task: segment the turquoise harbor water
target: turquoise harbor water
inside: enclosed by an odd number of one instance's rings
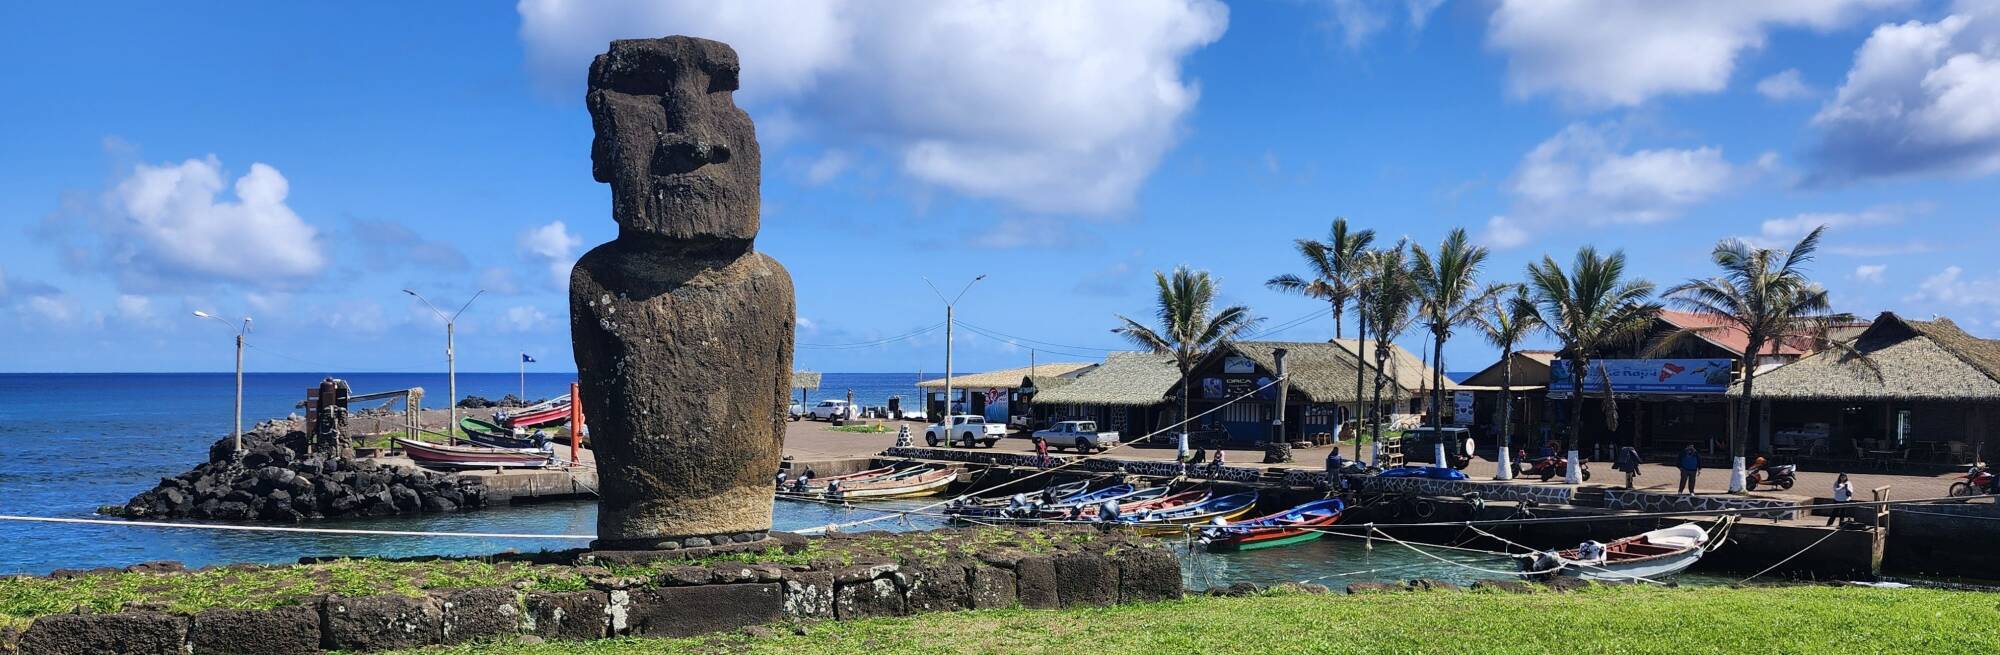
[[[202,461],[210,444],[229,432],[233,380],[228,374],[0,374],[0,440],[8,449],[0,461],[0,515],[93,518],[97,506],[118,503]],[[87,568],[168,559],[196,566],[236,562],[285,563],[303,556],[467,555],[580,547],[586,540],[341,535],[34,523],[0,521],[0,574],[43,574],[58,568]],[[1313,580],[1336,586],[1358,581],[1394,581],[1426,576],[1464,583],[1489,575],[1432,559],[1379,540],[1371,550],[1359,542],[1330,536],[1317,542],[1255,552],[1184,557],[1186,578],[1194,589],[1243,581],[1266,583]],[[594,529],[596,506],[589,502],[567,502],[486,509],[477,512],[308,523],[307,527],[406,531],[589,535]],[[310,374],[254,374],[247,377],[245,420],[284,415],[321,376]],[[886,510],[917,508],[919,500],[851,509],[783,500],[777,504],[776,527],[793,530],[884,516]],[[854,388],[858,402],[883,405],[889,395],[912,394],[915,374],[828,374],[820,398]],[[446,385],[442,374],[351,374],[344,376],[358,393],[422,385],[440,405]],[[517,391],[520,380],[514,374],[460,374],[459,392],[495,398]],[[530,398],[562,394],[573,375],[529,374],[527,384]],[[938,517],[918,515],[879,521],[866,529],[926,529],[944,525]],[[1505,559],[1436,550],[1444,558],[1487,569],[1509,569]]]

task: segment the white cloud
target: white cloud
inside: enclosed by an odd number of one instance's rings
[[[735,2],[522,0],[518,6],[530,64],[569,89],[610,39],[686,34],[731,42],[743,61],[741,96],[754,113],[781,112],[809,124],[822,139],[885,144],[907,176],[973,196],[997,199],[1034,211],[1100,214],[1127,209],[1137,189],[1180,135],[1182,121],[1195,104],[1199,90],[1182,74],[1182,59],[1221,36],[1227,24],[1227,7],[1212,0],[1137,0],[1067,3],[994,3],[963,0],[905,3],[838,1],[799,3],[764,0]]]
[[[5,298],[8,294],[8,288],[6,280],[6,275],[4,267],[0,267],[0,298]]]
[[[539,309],[532,306],[522,305],[511,307],[504,313],[501,324],[503,331],[524,332],[538,331],[552,324],[549,317]]]
[[[115,298],[116,315],[121,319],[129,321],[143,321],[151,319],[153,315],[150,299],[144,296],[128,294],[120,294]]]
[[[481,274],[481,288],[490,292],[508,295],[521,293],[512,270],[507,267],[486,267]]]
[[[852,156],[843,150],[835,149],[829,149],[816,158],[808,168],[806,177],[809,184],[815,186],[823,185],[833,180],[850,167],[853,162]]]
[[[1529,233],[1514,221],[1503,215],[1496,215],[1489,218],[1486,228],[1479,238],[1479,242],[1495,249],[1506,249],[1520,246],[1528,242],[1530,238]]]
[[[212,155],[204,159],[159,165],[139,164],[104,196],[105,215],[96,225],[104,265],[117,272],[128,287],[158,286],[163,278],[233,282],[256,287],[278,286],[317,274],[326,264],[317,229],[303,220],[285,203],[290,184],[276,168],[257,162],[230,186],[234,199],[222,196],[226,180],[221,162]]]
[[[1964,270],[1958,265],[1949,266],[1922,281],[1914,294],[1906,297],[1906,301],[1929,301],[1954,305],[2000,305],[2000,279],[1988,278],[1976,280],[1963,279]]]
[[[809,318],[801,316],[795,318],[796,329],[801,333],[813,333],[818,330],[818,326],[816,322]]]
[[[1399,5],[1411,31],[1421,31],[1434,11],[1443,4],[1444,0],[1324,0],[1325,9],[1329,15],[1326,27],[1339,33],[1343,44],[1350,49],[1359,49],[1374,35],[1389,27]]]
[[[1937,251],[1937,246],[1929,242],[1918,239],[1911,239],[1906,241],[1892,242],[1877,241],[1859,244],[1838,244],[1826,246],[1825,250],[1831,254],[1858,257],[1880,257],[1919,254]]]
[[[574,253],[582,244],[581,238],[569,232],[563,221],[559,220],[524,231],[518,238],[519,250],[523,257],[546,266],[551,284],[557,288],[566,288],[575,259]]]
[[[344,300],[335,302],[323,309],[323,316],[327,327],[336,331],[364,334],[376,334],[385,331],[389,327],[389,322],[381,305],[373,301]],[[425,315],[432,314],[426,309]]]
[[[1856,212],[1804,212],[1787,217],[1764,220],[1760,226],[1760,234],[1744,240],[1763,247],[1789,247],[1816,227],[1825,226],[1829,235],[1845,233],[1854,228],[1899,224],[1908,214],[1928,210],[1923,206],[1883,205]]]
[[[1878,264],[1873,265],[1860,265],[1855,268],[1853,272],[1852,277],[1858,280],[1871,283],[1880,283],[1888,265]]]
[[[1672,218],[1687,208],[1723,192],[1739,181],[1741,170],[1724,159],[1720,148],[1709,146],[1687,149],[1665,148],[1621,152],[1624,140],[1615,127],[1597,127],[1577,122],[1529,151],[1508,187],[1516,202],[1515,219],[1534,220],[1569,219],[1597,223],[1650,223]]]
[[[1757,92],[1768,99],[1780,101],[1809,97],[1814,94],[1814,90],[1804,82],[1800,71],[1794,67],[1769,76],[1759,81],[1756,86]]]
[[[74,322],[80,314],[80,310],[75,301],[65,294],[32,295],[27,299],[26,307],[31,313],[50,323],[64,325]]]
[[[1831,29],[1847,24],[1873,8],[1906,4],[1908,0],[1684,0],[1668,5],[1642,0],[1501,0],[1488,23],[1487,45],[1506,54],[1509,87],[1518,97],[1551,94],[1575,104],[1594,107],[1638,105],[1655,96],[1715,92],[1726,88],[1739,54],[1763,47],[1768,33],[1779,28]]]
[[[1444,4],[1445,0],[1405,0],[1405,4],[1408,14],[1408,18],[1414,30],[1422,30],[1426,25],[1431,14],[1437,9]]]
[[[1916,21],[1878,26],[1857,52],[1851,69],[1837,93],[1812,120],[1821,131],[1817,152],[1826,179],[1886,176],[1933,171],[1977,175],[2000,171],[2000,3],[1962,2],[1955,13],[1932,24]]]
[[[258,314],[277,314],[286,312],[290,309],[291,294],[280,292],[263,293],[253,292],[245,295],[245,299],[252,311]]]

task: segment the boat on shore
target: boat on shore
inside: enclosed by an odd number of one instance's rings
[[[495,414],[496,420],[503,426],[510,429],[523,429],[551,425],[559,425],[568,422],[571,409],[571,397],[567,394],[533,405],[515,410]]]
[[[398,437],[393,440],[411,460],[424,467],[446,469],[489,468],[541,468],[549,465],[553,460],[553,454],[549,451],[534,449],[495,448],[483,446],[434,444]]]
[[[1332,525],[1340,519],[1344,509],[1344,503],[1338,499],[1325,499],[1302,504],[1278,513],[1246,520],[1232,525],[1204,528],[1202,539],[1210,552],[1233,552],[1263,549],[1315,540],[1324,534],[1319,528]]]
[[[1710,536],[1706,530],[1692,522],[1618,539],[1608,543],[1586,542],[1575,548],[1515,556],[1525,576],[1546,578],[1558,576],[1573,577],[1603,582],[1626,582],[1658,579],[1675,575],[1694,565],[1705,553]]]
[[[461,417],[460,428],[469,440],[476,444],[496,448],[527,449],[538,449],[546,441],[546,437],[540,438],[520,434],[516,431],[504,428],[498,425],[472,417]]]
[[[838,500],[906,498],[936,495],[957,478],[957,470],[949,468],[913,468],[901,474],[862,479],[851,482],[842,481],[837,487],[831,485],[823,494],[826,498]]]
[[[999,498],[966,498],[956,500],[944,509],[945,513],[958,517],[1008,517],[1010,510],[1017,512],[1034,502],[1043,501],[1054,503],[1066,502],[1067,498],[1084,494],[1088,489],[1090,480],[1078,480],[1071,482],[1051,485],[1039,491],[1028,493],[1021,493]]]

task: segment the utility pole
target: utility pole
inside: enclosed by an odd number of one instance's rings
[[[956,296],[947,300],[926,277],[925,282],[945,304],[947,312],[946,331],[947,340],[945,358],[945,387],[944,391],[945,417],[939,422],[946,432],[946,444],[950,443],[951,418],[954,414],[952,402],[953,350],[955,317],[955,304],[973,284],[984,279],[986,275],[980,274],[966,284]]]
[[[448,442],[455,444],[459,418],[459,397],[456,392],[455,375],[455,321],[485,290],[480,290],[457,311],[447,317],[443,312],[414,290],[404,289],[405,293],[418,299],[428,307],[442,320],[446,323],[447,333],[447,349],[449,408],[449,422],[444,431],[448,437]]]
[[[244,385],[243,378],[243,359],[246,335],[251,326],[252,318],[245,316],[235,338],[235,383],[233,449],[232,457],[240,459],[243,454],[242,434],[243,394]],[[213,319],[235,330],[233,325],[217,316],[203,311],[192,312],[197,317]]]

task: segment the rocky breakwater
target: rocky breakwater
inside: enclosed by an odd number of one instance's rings
[[[304,452],[307,438],[298,420],[265,421],[244,435],[244,453],[236,458],[233,439],[225,437],[211,447],[208,461],[183,474],[162,479],[153,489],[140,493],[122,506],[106,506],[101,512],[135,519],[172,518],[288,522],[344,516],[377,516],[421,512],[450,512],[484,506],[487,496],[480,480],[334,455]]]

